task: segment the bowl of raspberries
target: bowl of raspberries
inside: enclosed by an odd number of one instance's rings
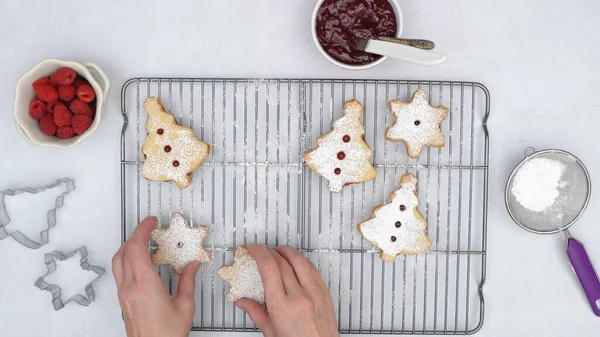
[[[109,89],[109,82],[104,72],[96,65],[92,63],[82,63],[52,59],[46,59],[38,64],[21,78],[17,84],[14,112],[18,131],[30,142],[35,145],[68,148],[75,146],[85,138],[95,131],[100,122],[103,104]],[[94,70],[102,80],[104,85],[100,85],[89,69]]]

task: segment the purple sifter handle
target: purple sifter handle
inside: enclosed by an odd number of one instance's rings
[[[600,317],[600,282],[592,264],[583,245],[572,237],[568,238],[567,253],[568,257],[586,295],[595,315]]]

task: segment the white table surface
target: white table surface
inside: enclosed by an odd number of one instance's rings
[[[51,243],[38,250],[25,249],[10,239],[0,241],[0,327],[2,336],[124,336],[123,325],[110,269],[110,259],[120,243],[120,212],[119,137],[122,120],[120,113],[120,85],[133,76],[318,77],[467,80],[483,82],[492,93],[490,186],[488,276],[484,291],[486,302],[485,323],[478,336],[598,336],[600,320],[592,314],[567,261],[563,236],[535,236],[516,227],[507,215],[503,201],[504,184],[512,167],[521,159],[524,147],[561,148],[577,154],[586,164],[594,180],[599,182],[600,162],[597,137],[600,123],[600,45],[598,41],[600,3],[593,0],[570,2],[557,0],[453,1],[441,0],[419,1],[399,0],[405,17],[405,36],[434,39],[439,50],[450,55],[447,64],[434,68],[425,68],[388,60],[376,68],[359,73],[342,70],[324,60],[313,45],[308,24],[315,0],[257,1],[134,1],[102,0],[87,1],[0,0],[0,189],[41,185],[64,175],[76,180],[77,187],[58,216],[59,225],[51,232]],[[100,129],[76,148],[64,151],[28,145],[15,128],[12,115],[15,84],[20,76],[40,60],[50,57],[98,63],[113,81]],[[53,249],[69,250],[83,244],[88,246],[91,261],[109,270],[96,286],[98,300],[86,309],[73,304],[56,313],[51,307],[49,294],[32,286],[33,281],[44,272],[43,254]],[[600,196],[595,192],[584,216],[572,231],[587,245],[589,256],[600,265],[600,228],[595,219],[600,218]],[[216,336],[220,334],[199,333],[195,336]]]

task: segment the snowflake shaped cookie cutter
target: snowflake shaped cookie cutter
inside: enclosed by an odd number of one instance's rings
[[[53,184],[36,188],[28,187],[17,189],[0,191],[0,240],[10,236],[24,246],[33,249],[37,249],[49,242],[49,232],[56,224],[56,210],[62,207],[64,203],[64,197],[75,189],[74,181],[68,178],[63,178],[58,180]],[[47,212],[47,228],[41,231],[39,242],[37,242],[26,236],[21,232],[17,230],[13,232],[8,232],[5,227],[10,224],[11,220],[6,207],[5,196],[15,196],[24,193],[34,194],[59,187],[64,184],[67,189],[56,198],[54,207]]]
[[[55,310],[60,310],[67,304],[73,301],[83,306],[89,306],[95,299],[95,292],[92,285],[105,273],[105,269],[101,267],[89,264],[87,260],[88,253],[86,247],[83,246],[66,254],[59,251],[55,251],[45,254],[45,263],[47,267],[47,271],[45,275],[38,278],[34,285],[40,289],[48,291],[52,293],[52,302]],[[81,256],[80,261],[81,268],[84,270],[91,271],[97,274],[97,277],[85,286],[86,296],[79,294],[74,295],[65,301],[62,300],[61,295],[61,288],[56,285],[47,283],[44,279],[49,275],[56,271],[57,267],[56,260],[63,261],[67,260],[75,256],[78,252]]]

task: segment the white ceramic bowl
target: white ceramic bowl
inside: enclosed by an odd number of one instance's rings
[[[76,145],[96,130],[101,120],[102,114],[102,110],[110,86],[109,81],[105,73],[95,63],[83,63],[59,60],[55,59],[46,59],[39,63],[21,77],[17,84],[14,108],[14,114],[18,130],[23,136],[27,140],[33,145],[46,146],[60,148],[70,148]],[[49,76],[61,67],[68,67],[74,70],[88,81],[95,91],[96,97],[96,112],[94,120],[91,126],[82,134],[69,139],[60,139],[54,136],[46,136],[39,128],[39,122],[29,116],[29,106],[31,102],[36,95],[31,83],[42,77]],[[104,85],[102,87],[94,77],[90,72],[89,69],[95,70],[100,76]]]
[[[342,63],[336,60],[329,55],[325,51],[321,45],[318,39],[316,29],[316,21],[318,12],[322,4],[326,0],[319,0],[316,5],[314,9],[311,21],[311,28],[313,40],[315,45],[322,55],[324,57],[331,62],[336,65],[342,68],[353,70],[362,70],[370,68],[375,66],[381,63],[387,59],[386,55],[376,61],[368,64],[360,65],[350,65]],[[403,29],[403,19],[401,10],[399,5],[396,0],[388,0],[394,9],[396,15],[397,21],[397,26],[398,30],[395,37],[401,37]]]

